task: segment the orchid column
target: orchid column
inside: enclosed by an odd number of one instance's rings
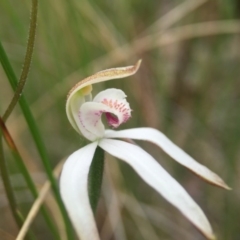
[[[218,186],[229,189],[222,179],[207,168],[196,161],[173,143],[163,134],[156,129],[148,128],[138,128],[118,131],[106,130],[101,120],[102,115],[105,115],[108,123],[112,128],[116,128],[121,124],[127,121],[131,115],[131,110],[125,94],[122,90],[116,89],[108,89],[99,93],[92,100],[92,84],[113,79],[126,77],[135,74],[140,65],[141,61],[137,61],[136,65],[127,67],[110,69],[99,72],[79,82],[69,93],[66,106],[66,110],[68,118],[71,124],[76,131],[90,141],[91,143],[70,155],[63,168],[60,180],[60,189],[62,198],[74,227],[78,235],[81,240],[98,240],[99,236],[88,196],[88,174],[95,151],[98,146],[115,157],[128,163],[137,173],[140,177],[174,206],[187,218],[209,239],[215,239],[213,232],[209,223],[203,212],[181,185],[162,168],[152,156],[136,145],[120,140],[115,140],[111,138],[127,138],[150,141],[157,145],[175,160],[195,173],[207,181]]]

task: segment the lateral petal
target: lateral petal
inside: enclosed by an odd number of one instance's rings
[[[140,177],[160,194],[168,201],[178,209],[182,212],[183,215],[187,218],[209,239],[215,239],[215,238],[210,225],[202,210],[200,208],[193,200],[181,185],[173,178],[158,164],[154,158],[138,146],[125,142],[117,140],[109,139],[103,139],[99,142],[99,146],[112,155],[126,162],[138,173]]]
[[[94,153],[97,146],[97,142],[94,142],[80,149],[69,156],[64,165],[60,178],[60,193],[63,201],[73,225],[78,235],[81,240],[100,240],[99,236],[90,204],[88,194],[88,185],[87,183],[89,170]]]
[[[218,186],[229,190],[230,189],[224,181],[216,174],[203,165],[199,163],[195,160],[189,155],[176,145],[162,133],[156,129],[150,128],[133,128],[135,129],[130,129],[118,131],[108,130],[105,131],[105,138],[129,138],[137,140],[144,140],[149,141],[155,144],[160,147],[164,151],[175,160],[208,182]]]

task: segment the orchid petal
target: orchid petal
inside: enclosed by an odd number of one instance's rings
[[[105,113],[108,109],[109,110],[105,105],[101,103],[91,102],[87,102],[82,105],[80,110],[79,113],[79,128],[84,137],[91,141],[94,141],[99,138],[103,137],[105,128],[101,120],[101,116],[104,111]]]
[[[88,99],[90,94],[91,94],[92,88],[92,84],[110,80],[113,79],[117,79],[127,77],[132,75],[136,73],[140,66],[141,62],[141,60],[140,60],[133,66],[129,66],[125,67],[108,69],[103,71],[101,71],[89,77],[84,79],[75,85],[70,91],[67,98],[66,109],[67,116],[71,124],[75,130],[79,132],[77,128],[78,124],[76,122],[77,117],[77,112],[76,112],[81,106],[78,102],[83,103]]]
[[[113,89],[108,89],[97,94],[93,100],[95,102],[100,102],[104,104],[109,107],[109,111],[106,114],[107,120],[110,126],[116,128],[120,125],[125,122],[130,118],[131,114],[131,110],[129,104],[126,99],[126,95],[122,90],[111,88]]]
[[[93,101],[96,102],[101,102],[105,100],[106,98],[111,99],[125,99],[127,97],[125,93],[121,90],[120,89],[110,88],[112,89],[107,89],[98,93],[94,98]]]
[[[105,135],[106,138],[129,138],[137,140],[144,140],[149,141],[157,145],[170,156],[175,160],[196,174],[205,180],[215,185],[222,187],[226,189],[230,189],[224,181],[216,174],[203,165],[199,163],[186,153],[180,148],[167,138],[164,134],[157,130],[152,128],[137,128],[133,129],[124,130],[120,131],[106,130]]]
[[[81,134],[79,127],[79,118],[78,114],[80,109],[80,106],[85,102],[84,98],[83,98],[77,94],[76,95],[72,97],[72,104],[70,105],[70,109],[68,117],[69,120],[74,129],[80,134]]]
[[[200,208],[193,200],[181,185],[173,178],[158,164],[154,158],[138,146],[132,144],[117,140],[107,139],[103,139],[99,142],[99,146],[112,155],[126,162],[139,174],[141,178],[159,193],[168,201],[178,209],[182,212],[183,215],[187,218],[209,239],[215,239],[210,225],[202,210]]]
[[[88,86],[84,89],[80,90],[70,97],[72,99],[68,98],[66,106],[66,113],[69,121],[74,129],[80,134],[81,134],[80,130],[79,129],[79,120],[78,115],[81,105],[87,101],[91,100],[92,96],[91,93],[92,89],[91,85],[89,86]]]
[[[108,89],[101,92],[94,98],[92,102],[87,102],[82,105],[78,113],[78,117],[77,121],[78,127],[81,132],[85,137],[91,141],[96,141],[94,140],[104,137],[105,128],[101,120],[102,114],[105,114],[108,122],[110,126],[117,127],[123,123],[127,121],[131,115],[131,110],[129,104],[125,99],[126,95],[122,90],[116,89]]]
[[[72,154],[66,161],[63,167],[60,179],[60,190],[61,196],[70,218],[76,231],[78,235],[81,240],[100,240],[98,233],[93,214],[91,208],[88,196],[88,176],[89,170],[94,153],[97,146],[97,142],[94,142],[80,149]]]

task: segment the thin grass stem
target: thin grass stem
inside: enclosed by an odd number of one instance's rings
[[[16,240],[23,240],[30,226],[37,214],[46,197],[50,190],[51,186],[50,182],[51,181],[47,180],[40,191],[38,196],[35,200],[33,204],[23,225],[17,236]],[[54,172],[55,177],[58,178],[62,169],[63,161],[60,161],[58,165],[55,167]]]
[[[32,58],[35,40],[36,30],[37,20],[38,4],[38,0],[32,0],[32,6],[30,24],[29,35],[28,40],[26,53],[25,57],[22,71],[18,85],[16,89],[13,97],[7,109],[2,118],[5,122],[7,120],[17,103],[21,95],[26,82],[29,71]]]
[[[3,131],[2,133],[2,128],[0,128],[0,170],[2,178],[3,184],[9,204],[11,212],[16,223],[19,229],[22,225],[24,221],[24,220],[17,206],[16,200],[14,195],[14,191],[11,184],[9,174],[8,172],[4,154],[2,139]],[[32,240],[36,239],[33,236],[32,232],[31,234],[26,235],[26,239]],[[2,123],[2,118],[1,121]]]
[[[21,219],[18,212],[16,201],[14,195],[12,186],[10,180],[9,175],[7,169],[5,158],[3,150],[2,135],[2,129],[0,129],[0,168],[3,184],[6,192],[6,196],[7,196],[11,212],[19,228],[21,227]]]

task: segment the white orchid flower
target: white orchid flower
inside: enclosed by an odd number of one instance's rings
[[[224,188],[229,189],[222,179],[207,168],[196,161],[172,142],[163,134],[158,130],[150,128],[138,128],[118,131],[106,130],[101,120],[101,115],[105,115],[109,125],[115,128],[129,119],[131,111],[124,92],[117,89],[108,89],[97,94],[93,100],[91,94],[92,88],[92,84],[113,79],[126,77],[135,74],[140,65],[141,61],[139,61],[133,66],[109,69],[99,72],[79,82],[70,92],[68,96],[66,107],[67,116],[71,124],[76,131],[92,142],[73,153],[66,161],[63,168],[60,180],[60,189],[62,198],[74,227],[78,235],[81,240],[100,240],[99,236],[88,196],[88,175],[91,163],[97,146],[101,147],[105,151],[119,159],[124,161],[130,165],[137,173],[140,177],[180,211],[193,224],[209,239],[215,239],[212,229],[202,210],[194,201],[180,184],[164,170],[158,162],[148,153],[136,145],[124,141],[112,139],[115,138],[126,138],[150,141],[158,146],[175,160],[204,179],[211,183]]]

